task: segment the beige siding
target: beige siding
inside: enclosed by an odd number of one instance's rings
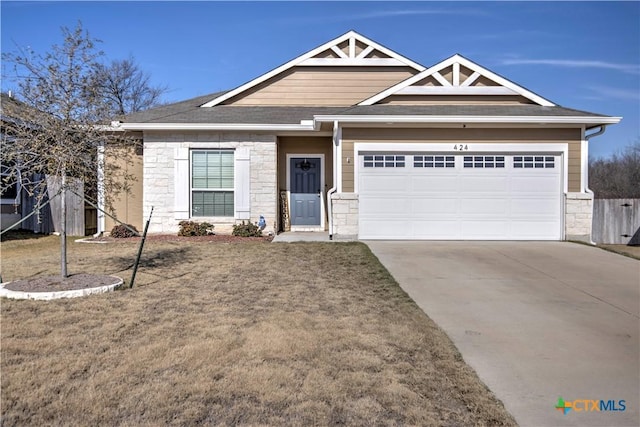
[[[434,77],[430,76],[427,77],[411,85],[411,87],[418,86],[441,86],[441,85]]]
[[[483,76],[479,78],[470,85],[472,86],[500,86],[500,85],[493,81]]]
[[[229,105],[313,106],[346,106],[353,105],[382,91],[395,84],[413,75],[416,71],[408,67],[294,67],[225,102]]]
[[[135,154],[132,148],[129,154],[133,160],[131,164],[116,160],[107,150],[106,157],[106,169],[108,173],[110,167],[114,167],[124,168],[125,172],[134,176],[135,180],[129,182],[130,188],[130,193],[122,192],[116,195],[112,195],[111,208],[107,207],[106,211],[121,221],[135,226],[139,231],[143,231],[143,156],[140,154]],[[110,232],[113,227],[119,223],[107,216],[105,222],[106,232]]]
[[[494,129],[473,128],[459,129],[353,129],[343,129],[343,171],[342,175],[344,192],[353,191],[354,173],[353,168],[354,142],[434,142],[499,143],[568,143],[569,150],[568,157],[568,191],[573,192],[579,192],[581,180],[581,129]],[[351,165],[346,163],[347,156],[352,159]]]
[[[464,82],[465,80],[473,74],[473,71],[468,68],[461,65],[459,68],[460,76],[460,80],[459,78],[460,83]]]
[[[357,159],[354,158],[354,143],[351,141],[344,141],[342,148],[342,192],[354,192],[354,163]],[[349,157],[351,160],[350,162],[346,162]]]
[[[454,105],[508,105],[531,104],[531,101],[521,96],[499,95],[392,95],[378,102],[381,104],[404,105],[441,105],[445,104]]]
[[[453,83],[453,66],[450,66],[438,72],[451,84]]]

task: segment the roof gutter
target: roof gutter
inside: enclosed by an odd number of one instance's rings
[[[169,130],[193,130],[246,131],[311,131],[315,130],[313,122],[309,121],[308,123],[294,124],[254,124],[232,123],[227,124],[213,123],[119,123],[114,130],[135,130],[139,131],[150,130],[156,130],[160,131]]]
[[[539,124],[543,125],[550,124],[592,124],[596,125],[615,124],[621,121],[622,117],[606,117],[598,116],[594,117],[576,116],[446,116],[424,115],[406,115],[401,116],[381,115],[315,115],[313,121],[320,122],[333,122],[338,121],[342,123],[377,123],[392,124],[415,123],[488,123]]]

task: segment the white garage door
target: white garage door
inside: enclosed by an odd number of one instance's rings
[[[480,154],[385,153],[368,152],[360,154],[358,159],[359,227],[359,239],[510,240],[562,240],[562,164],[560,155],[546,154],[508,154],[504,153]]]

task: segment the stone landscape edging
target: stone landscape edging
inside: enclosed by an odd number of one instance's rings
[[[82,289],[51,292],[35,292],[15,291],[4,288],[11,282],[0,283],[0,297],[4,297],[12,299],[22,299],[45,300],[49,300],[65,298],[75,298],[93,294],[97,294],[114,291],[116,288],[124,283],[122,278],[116,276],[108,275],[119,280],[114,284]]]

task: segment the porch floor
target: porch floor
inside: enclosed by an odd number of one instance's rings
[[[283,232],[278,234],[274,237],[273,242],[306,242],[304,241],[313,242],[329,242],[333,241],[329,239],[329,233],[325,231],[326,232]]]

